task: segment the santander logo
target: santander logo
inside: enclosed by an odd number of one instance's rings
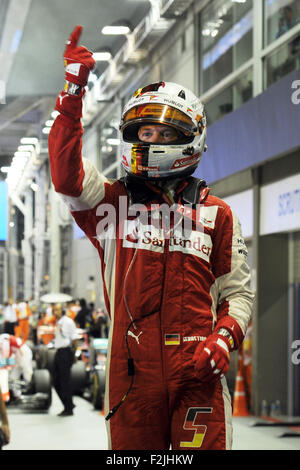
[[[138,243],[139,239],[138,227],[136,226],[135,226],[132,231],[132,232],[126,235],[126,240],[132,243]]]
[[[123,240],[123,247],[154,251],[163,253],[167,244],[169,252],[174,252],[178,251],[184,253],[193,255],[201,258],[209,262],[212,248],[212,241],[210,235],[205,233],[192,230],[186,235],[183,234],[181,230],[177,230],[171,231],[170,236],[166,237],[166,235],[162,229],[158,229],[152,225],[139,227],[133,226],[129,223],[127,229],[125,228]]]
[[[179,168],[187,166],[195,162],[196,163],[199,157],[200,153],[198,151],[198,153],[193,155],[186,158],[182,158],[175,160],[173,164],[171,169]]]

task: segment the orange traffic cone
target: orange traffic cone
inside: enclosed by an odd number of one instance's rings
[[[248,416],[250,415],[247,404],[245,389],[244,380],[241,371],[241,367],[239,367],[236,379],[234,395],[233,406],[233,416],[240,416],[238,417],[244,416]]]

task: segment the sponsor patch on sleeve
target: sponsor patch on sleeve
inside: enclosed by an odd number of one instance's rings
[[[66,68],[66,72],[76,76],[79,76],[80,68],[81,64],[79,63],[69,63]]]

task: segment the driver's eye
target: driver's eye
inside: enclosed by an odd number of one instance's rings
[[[166,131],[163,133],[163,137],[166,138],[176,137],[174,136],[176,135],[172,132]]]

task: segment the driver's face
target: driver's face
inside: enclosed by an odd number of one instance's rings
[[[178,136],[177,131],[173,128],[166,125],[160,125],[150,124],[148,125],[141,126],[138,132],[138,136],[140,140],[144,142],[155,143],[167,143],[172,142],[177,140]]]

